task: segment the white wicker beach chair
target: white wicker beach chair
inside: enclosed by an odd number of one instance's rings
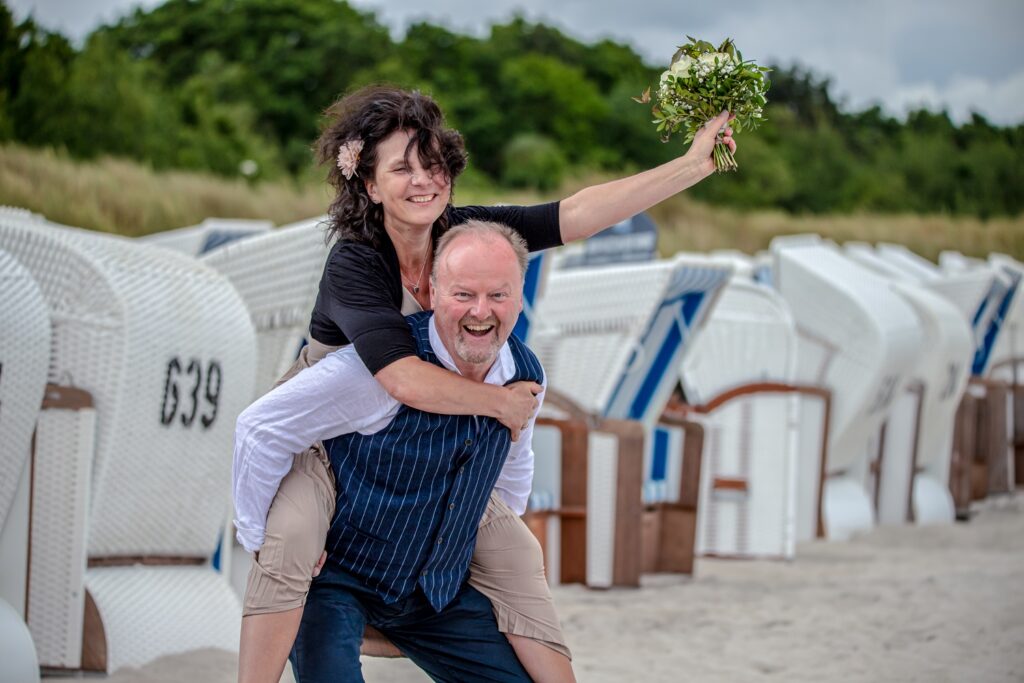
[[[303,221],[225,244],[200,256],[201,261],[215,269],[230,280],[244,301],[256,333],[257,347],[253,400],[269,391],[294,362],[308,333],[310,314],[317,296],[319,282],[328,253],[321,217]],[[237,542],[230,516],[225,522],[225,542],[218,553],[231,577],[232,584],[239,595],[243,594],[251,558]]]
[[[258,358],[256,369],[253,399],[269,391],[293,363],[308,332],[310,316],[317,295],[319,281],[328,253],[320,218],[308,220],[224,245],[203,255],[200,260],[228,278],[235,287],[245,303],[257,334]]]
[[[842,539],[855,531],[869,529],[875,518],[868,482],[874,478],[868,468],[878,447],[878,435],[924,341],[914,311],[891,288],[887,281],[844,256],[834,245],[813,237],[773,239],[775,285],[790,306],[800,338],[797,377],[801,383],[822,386],[832,391],[832,413],[822,506],[824,529],[828,538]],[[798,508],[798,515],[805,520],[813,511]]]
[[[3,662],[0,682],[37,681],[39,676],[38,657],[25,621],[28,579],[29,497],[29,470],[27,466],[32,438],[45,390],[49,363],[51,331],[48,309],[34,278],[11,254],[0,249],[0,290],[4,295],[0,301],[0,658]],[[8,215],[8,211],[0,209],[0,215]]]
[[[891,281],[892,288],[912,307],[921,325],[926,342],[922,347],[909,384],[897,399],[891,417],[886,426],[884,449],[878,489],[878,518],[880,523],[902,523],[911,519],[919,524],[950,522],[954,520],[955,509],[948,485],[953,446],[953,434],[957,409],[967,385],[974,348],[970,328],[965,317],[949,300],[924,287],[897,267],[881,258],[869,244],[847,244],[844,251],[850,258]],[[909,458],[899,452],[909,452]]]
[[[37,223],[45,221],[44,217],[40,215],[23,208],[4,205],[0,205],[0,219],[8,222]]]
[[[233,241],[250,237],[273,229],[273,222],[264,220],[212,218],[208,218],[197,225],[154,233],[137,238],[141,242],[174,250],[193,256],[199,256]]]
[[[586,584],[593,586],[633,584],[638,580],[642,481],[642,437],[654,428],[678,379],[676,372],[686,346],[706,318],[732,269],[697,256],[682,256],[670,261],[556,271],[551,274],[546,294],[537,307],[537,322],[530,341],[547,369],[549,388],[568,397],[589,420],[588,452],[585,469],[587,491],[571,503],[575,508],[561,517],[586,518]],[[559,501],[553,492],[562,490],[561,505],[566,506],[564,483],[545,479],[546,468],[540,467],[533,483],[536,494]],[[557,454],[536,450],[538,463]],[[562,548],[566,547],[566,530],[563,523]],[[567,558],[562,556],[563,578]]]
[[[53,655],[44,665],[112,671],[126,665],[140,665],[160,655],[203,647],[236,648],[240,605],[224,578],[209,566],[229,503],[230,458],[234,418],[251,398],[256,339],[243,303],[228,280],[193,259],[134,241],[45,225],[27,226],[0,220],[0,247],[13,253],[34,276],[48,305],[53,327],[50,381],[74,387],[66,392],[90,396],[96,408],[95,439],[67,431],[82,425],[71,416],[55,416],[37,438],[32,524],[33,562],[29,569],[32,594],[78,592],[84,601],[82,611],[46,617],[30,594],[28,621],[38,648]],[[46,573],[43,559],[70,568],[78,555],[79,571],[88,564],[82,583],[68,586],[69,574]],[[84,635],[75,643],[68,636],[67,623]],[[66,489],[83,493],[61,497]]]
[[[806,461],[808,495],[817,500],[823,421],[800,420],[801,395],[795,383],[798,337],[788,306],[776,291],[736,276],[726,287],[705,328],[680,368],[685,395],[705,429],[697,553],[723,556],[791,558],[795,552],[797,484],[802,460]],[[816,444],[801,458],[799,428],[817,429]],[[813,537],[813,526],[805,533]]]
[[[45,301],[34,278],[10,253],[0,250],[0,289],[5,294],[0,301],[0,443],[4,444],[0,456],[0,529],[4,526],[28,457],[31,439],[44,394],[50,359],[50,319]]]

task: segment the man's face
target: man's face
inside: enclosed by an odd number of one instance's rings
[[[482,380],[511,332],[522,309],[522,278],[515,254],[508,242],[499,236],[463,235],[448,246],[438,265],[436,286],[432,288],[431,296],[438,332],[443,343],[453,354],[456,364],[464,375]]]

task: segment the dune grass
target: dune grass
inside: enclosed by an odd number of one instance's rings
[[[244,181],[182,171],[158,171],[129,160],[106,158],[88,162],[74,160],[59,152],[0,144],[0,204],[23,207],[59,223],[133,237],[195,224],[208,217],[268,219],[279,225],[323,214],[330,200],[329,189],[312,174],[300,181],[250,184]],[[873,214],[796,216],[776,211],[739,212],[690,201],[683,193],[654,207],[650,213],[660,228],[659,249],[664,256],[679,251],[707,252],[716,249],[737,249],[750,254],[767,247],[775,235],[814,233],[839,241],[896,242],[934,261],[942,250],[956,250],[976,257],[999,251],[1024,261],[1024,216],[986,220],[944,215],[883,215]],[[457,203],[530,203],[566,196],[584,185],[608,179],[597,175],[583,175],[550,195],[496,188],[469,173],[458,186]]]

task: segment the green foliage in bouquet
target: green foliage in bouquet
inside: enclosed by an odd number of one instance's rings
[[[708,42],[688,36],[689,42],[679,48],[673,56],[670,66],[661,76],[652,111],[657,130],[662,133],[662,141],[667,142],[674,133],[685,132],[685,143],[690,143],[702,126],[726,109],[736,116],[730,125],[736,133],[748,128],[756,128],[764,119],[763,114],[769,82],[764,75],[771,70],[744,59],[730,38],[717,47]],[[737,169],[737,164],[727,146],[720,143],[715,145],[713,153],[718,172]],[[638,101],[644,103],[651,101],[649,88]]]

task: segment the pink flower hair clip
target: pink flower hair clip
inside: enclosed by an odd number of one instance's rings
[[[360,157],[361,152],[364,146],[364,141],[360,139],[350,139],[340,146],[337,156],[337,166],[347,180],[354,176],[358,177],[356,170]]]

